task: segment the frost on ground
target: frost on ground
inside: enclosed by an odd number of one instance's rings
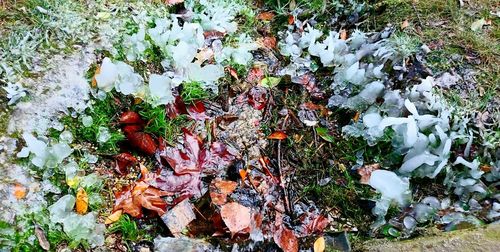
[[[308,199],[295,176],[303,157],[312,152],[294,148],[305,141],[314,152],[355,152],[356,147],[332,148],[336,142],[362,140],[370,148],[380,148],[396,160],[389,164],[365,164],[360,151],[334,160],[319,160],[343,172],[343,177],[322,179],[313,187],[313,191],[334,183],[342,188],[354,187],[354,192],[369,191],[370,213],[371,226],[361,235],[409,238],[434,222],[448,231],[463,225],[477,226],[500,219],[500,207],[497,188],[500,175],[497,138],[491,124],[473,125],[474,118],[469,111],[451,105],[440,92],[461,80],[445,74],[436,80],[425,71],[407,79],[428,50],[415,39],[390,27],[378,32],[336,28],[344,25],[307,14],[299,7],[287,14],[265,11],[244,1],[212,0],[169,1],[160,3],[97,1],[86,7],[77,2],[48,0],[45,6],[31,6],[28,12],[40,25],[14,23],[1,33],[8,35],[1,42],[0,75],[11,115],[6,135],[0,138],[0,164],[5,174],[0,181],[1,203],[0,248],[49,250],[61,247],[86,250],[136,248],[176,251],[179,247],[203,250],[229,249],[260,250],[278,247],[285,251],[311,250],[310,237],[315,239],[314,247],[320,246],[326,231],[338,231],[334,224],[350,218],[335,206],[325,206],[319,198]],[[350,11],[359,12],[366,6],[352,2],[335,15],[335,20]],[[422,184],[443,188],[443,192],[415,189]],[[356,115],[344,124],[331,118],[346,117],[346,111]],[[354,181],[350,173],[360,173],[362,181]],[[288,99],[302,102],[281,107]],[[276,14],[284,21],[274,28]]]

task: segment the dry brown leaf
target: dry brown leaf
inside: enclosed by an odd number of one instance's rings
[[[293,231],[281,225],[279,229],[274,233],[273,238],[275,243],[285,252],[297,252],[299,247],[297,238]]]
[[[409,24],[408,20],[404,20],[401,25],[401,29],[404,29],[408,27],[409,25]]]
[[[97,86],[96,75],[100,74],[100,66],[97,66],[93,77],[91,81],[91,86],[92,88],[96,88]]]
[[[265,21],[269,21],[273,19],[275,15],[273,12],[262,12],[257,15],[256,19]]]
[[[40,247],[45,250],[48,251],[50,250],[50,244],[46,237],[44,230],[42,230],[40,226],[36,225],[35,226],[35,234],[38,240]]]
[[[89,200],[86,192],[83,188],[79,188],[77,193],[76,196],[76,204],[75,211],[79,214],[83,215],[83,214],[87,213]]]
[[[17,182],[14,186],[13,195],[14,193],[15,198],[19,200],[25,198],[25,197],[27,193],[27,188],[22,185],[18,183]]]
[[[314,243],[314,250],[312,251],[317,252],[323,252],[325,249],[325,241],[324,237],[319,237]]]
[[[104,223],[107,225],[107,224],[111,224],[119,220],[123,212],[123,210],[119,210],[114,212],[106,218]]]
[[[347,40],[347,31],[344,29],[343,28],[340,32],[340,39],[343,40]]]
[[[251,221],[251,216],[250,209],[240,204],[235,202],[230,203],[226,204],[221,207],[221,217],[231,233],[233,235],[250,227]]]

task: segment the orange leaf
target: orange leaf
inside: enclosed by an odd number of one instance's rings
[[[88,196],[86,192],[83,188],[79,188],[76,197],[76,209],[75,209],[77,213],[82,215],[86,213],[88,209],[88,205],[89,201]]]
[[[107,224],[111,224],[119,220],[123,212],[123,210],[119,210],[114,212],[105,219],[105,222],[106,226]]]
[[[93,77],[91,81],[91,86],[92,88],[96,88],[97,86],[96,75],[100,74],[100,66],[97,66]]]
[[[287,138],[287,135],[282,131],[275,131],[277,132],[273,132],[270,136],[269,134],[268,139],[277,140],[283,140]]]
[[[281,225],[279,229],[274,233],[273,238],[276,244],[285,252],[297,252],[299,247],[297,238],[293,231],[293,230],[287,228],[282,225]]]
[[[221,217],[231,233],[233,235],[250,227],[251,221],[251,216],[250,209],[240,204],[235,202],[230,203],[226,204],[221,207]]]
[[[237,72],[234,68],[230,67],[227,67],[228,70],[231,76],[235,78],[236,80],[240,80],[239,79]]]
[[[238,171],[240,172],[239,173],[242,180],[243,182],[246,178],[247,176],[247,171],[243,169],[242,169]]]
[[[222,205],[226,203],[227,199],[227,195],[233,192],[236,188],[238,184],[237,182],[231,181],[227,181],[216,179],[214,180],[213,180],[210,186],[210,196],[212,200],[212,204],[213,203],[217,205]]]
[[[360,112],[359,111],[357,112],[356,113],[353,118],[353,121],[356,122],[358,121],[360,116]]]
[[[288,24],[291,25],[294,23],[295,19],[293,15],[289,15],[288,18]]]
[[[15,198],[19,200],[25,198],[27,192],[26,188],[22,185],[18,183],[16,183],[14,187],[14,191],[13,193],[15,197]]]
[[[262,12],[257,15],[256,19],[265,21],[269,21],[274,18],[275,14],[272,12]]]

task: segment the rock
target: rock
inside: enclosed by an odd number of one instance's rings
[[[204,240],[194,239],[183,237],[179,238],[163,237],[160,236],[154,239],[154,251],[165,252],[171,251],[182,252],[195,252],[212,251],[214,250],[213,246]]]
[[[179,236],[183,230],[190,222],[196,218],[195,214],[192,209],[192,206],[188,199],[185,199],[161,217],[163,221],[167,226],[171,232],[174,236],[179,237]]]

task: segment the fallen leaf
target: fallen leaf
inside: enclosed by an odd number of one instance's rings
[[[282,225],[280,225],[279,229],[274,232],[273,238],[275,243],[285,252],[297,252],[299,247],[298,242],[298,240],[293,231],[287,228]]]
[[[401,25],[401,28],[402,30],[408,27],[409,25],[409,24],[408,20],[404,20]]]
[[[118,210],[116,211],[115,211],[110,215],[107,217],[106,218],[104,224],[106,224],[106,225],[114,223],[119,220],[122,215],[123,211],[124,210]]]
[[[132,146],[143,152],[148,155],[152,155],[156,152],[157,148],[157,145],[153,139],[149,134],[142,132],[135,132],[127,134],[127,138],[131,145]]]
[[[277,131],[275,132],[274,132],[266,138],[273,140],[283,140],[287,138],[286,132],[285,134],[283,131]]]
[[[19,200],[25,198],[25,197],[27,193],[27,188],[22,185],[18,183],[17,182],[14,186],[13,193],[15,198]]]
[[[96,75],[100,74],[100,70],[101,70],[100,66],[98,65],[96,68],[94,75],[92,78],[91,82],[91,86],[92,88],[96,88],[97,86]]]
[[[261,85],[268,88],[273,88],[277,86],[280,83],[281,79],[282,78],[276,77],[265,77],[267,78],[263,78],[260,82],[260,86]]]
[[[143,122],[139,114],[133,111],[127,111],[123,113],[122,113],[119,120],[121,124],[142,124]]]
[[[295,17],[293,15],[289,15],[288,17],[288,21],[287,19],[289,25],[292,25],[295,21]]]
[[[263,12],[259,13],[256,17],[256,19],[265,21],[269,21],[273,19],[275,15],[273,12]]]
[[[38,225],[35,225],[35,234],[39,243],[40,247],[45,250],[48,251],[50,250],[50,244],[46,237],[44,230]]]
[[[123,175],[128,174],[128,168],[138,162],[137,158],[128,153],[120,153],[114,157],[115,159],[115,169],[119,174]]]
[[[84,189],[80,187],[77,192],[76,197],[75,212],[81,215],[87,213],[88,209],[89,199],[87,193]]]
[[[182,96],[176,96],[175,99],[174,103],[170,103],[166,105],[166,112],[169,118],[172,119],[176,118],[179,115],[188,113],[184,102],[181,97]]]
[[[264,72],[261,68],[257,67],[252,67],[254,68],[251,68],[246,78],[246,81],[250,83],[257,83],[263,79],[264,77]]]
[[[359,120],[360,116],[361,113],[358,111],[357,111],[353,118],[353,121],[356,122]]]
[[[244,169],[240,169],[239,172],[240,176],[243,182],[246,178],[247,176],[247,171]]]
[[[343,28],[340,32],[340,39],[343,40],[347,40],[347,31],[344,29]]]
[[[146,208],[155,212],[161,217],[165,213],[167,204],[161,197],[165,196],[172,195],[172,193],[166,192],[158,189],[151,186],[145,182],[140,181],[130,186],[126,187],[119,191],[115,193],[115,200],[114,211],[123,210],[123,213],[126,213],[133,217],[138,218],[142,217],[142,208]]]
[[[357,168],[357,173],[361,176],[360,183],[363,184],[369,184],[369,182],[372,172],[376,170],[380,169],[380,165],[377,163],[373,163],[375,164],[365,165],[363,166],[358,169]]]
[[[206,110],[203,102],[201,101],[196,101],[190,106],[189,106],[187,110],[190,117],[194,120],[199,121],[203,121],[210,118],[210,117],[205,114]]]
[[[266,88],[260,86],[256,86],[251,89],[250,90],[248,94],[248,103],[255,109],[260,110],[264,109],[267,103],[268,96]]]
[[[165,214],[161,218],[168,228],[174,237],[180,237],[182,232],[190,222],[196,219],[195,213],[193,211],[193,207],[188,198],[187,198],[182,201],[176,205]]]
[[[235,202],[231,202],[226,204],[221,207],[221,217],[231,233],[233,235],[250,227],[251,221],[251,216],[250,209],[240,204]]]
[[[312,251],[317,252],[323,252],[325,249],[325,240],[323,236],[319,237],[314,243],[314,250]]]
[[[317,127],[316,129],[316,133],[324,140],[328,142],[335,142],[335,140],[334,136],[330,134],[329,130],[326,128],[321,127]]]
[[[129,125],[125,125],[127,126],[123,127],[123,131],[125,134],[129,134],[141,131],[143,130],[143,126],[141,125],[136,124],[133,124]]]
[[[237,72],[234,68],[230,67],[226,67],[226,68],[229,72],[231,76],[237,80],[239,80],[239,78]]]
[[[258,39],[257,42],[260,48],[275,49],[277,44],[277,41],[275,37],[271,36],[266,36],[268,37],[263,37]]]
[[[222,39],[226,34],[226,33],[214,30],[210,31],[206,31],[203,33],[206,40],[207,39]]]
[[[323,91],[322,91],[318,88],[316,84],[316,80],[315,76],[311,73],[306,73],[302,75],[294,77],[290,80],[294,83],[296,83],[302,85],[309,93],[313,98],[318,99],[322,99],[324,95]]]
[[[228,181],[217,179],[215,179],[211,182],[210,187],[210,197],[213,203],[217,205],[222,205],[226,203],[228,194],[231,194],[236,188],[238,184],[237,182],[233,181]]]

